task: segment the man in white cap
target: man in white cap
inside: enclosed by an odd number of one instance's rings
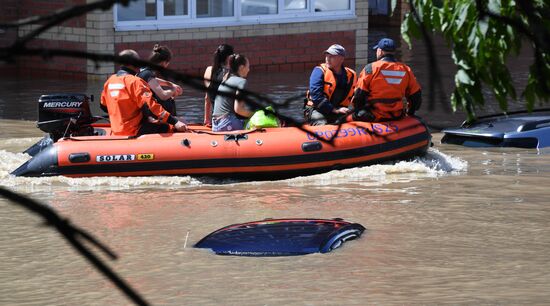
[[[341,117],[342,121],[349,112],[348,106],[350,105],[353,94],[355,90],[357,79],[355,71],[343,65],[346,54],[346,50],[340,45],[334,44],[324,51],[325,57],[325,62],[314,68],[311,74],[309,87],[304,106],[304,116],[306,121],[311,125],[318,125],[333,124],[338,122]]]

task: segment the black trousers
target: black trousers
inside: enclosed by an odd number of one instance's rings
[[[320,112],[314,108],[310,106],[306,106],[304,109],[304,118],[306,122],[310,125],[315,126],[319,126],[328,124],[332,124],[336,122],[338,118],[337,114],[330,115],[326,115]]]
[[[168,124],[158,124],[147,122],[142,122],[140,129],[138,131],[138,136],[146,134],[166,133],[170,131],[170,128]]]
[[[173,116],[177,116],[175,102],[176,101],[172,98],[171,98],[167,100],[157,100],[157,101],[164,109],[165,110]],[[156,117],[149,109],[145,104],[142,108],[142,111],[145,118],[150,117],[156,118]]]

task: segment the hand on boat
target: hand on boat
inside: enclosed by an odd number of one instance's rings
[[[174,85],[175,95],[175,96],[179,96],[182,95],[183,91],[182,87],[178,85]]]
[[[212,120],[211,115],[208,115],[208,113],[205,113],[203,124],[206,127],[212,127]]]
[[[335,108],[333,111],[333,112],[337,114],[347,114],[349,111],[349,109],[345,107]]]
[[[179,132],[184,132],[188,130],[187,125],[181,121],[179,121],[174,125],[174,129]]]

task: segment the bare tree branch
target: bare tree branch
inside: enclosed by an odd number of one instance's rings
[[[31,40],[35,38],[42,33],[55,26],[75,17],[80,16],[97,9],[106,10],[110,9],[115,3],[120,3],[127,6],[130,1],[137,1],[135,0],[103,0],[95,2],[87,4],[74,6],[47,16],[36,18],[41,22],[46,20],[46,24],[43,25],[24,36],[16,40],[13,46],[14,50],[18,50]],[[31,24],[32,18],[30,20],[0,25],[0,27],[18,27],[24,24]]]
[[[0,186],[0,195],[18,205],[44,218],[46,224],[55,228],[70,244],[74,248],[83,256],[101,273],[106,277],[120,290],[137,305],[149,305],[149,303],[136,291],[111,269],[98,257],[89,250],[79,239],[90,242],[104,252],[113,259],[117,258],[116,254],[84,230],[70,224],[69,220],[61,218],[54,210],[47,206],[27,197],[11,191]]]
[[[44,16],[33,16],[16,21],[10,23],[0,24],[0,28],[8,28],[21,27],[19,26],[34,24],[47,21],[51,21],[55,22],[55,24],[59,24],[70,19],[84,14],[97,9],[106,10],[110,9],[111,6],[116,3],[119,3],[127,6],[129,2],[138,0],[103,0],[95,2],[84,5],[78,5],[74,6],[64,9],[58,11],[52,14]]]

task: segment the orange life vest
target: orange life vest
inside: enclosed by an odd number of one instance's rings
[[[411,69],[406,64],[382,59],[367,65],[360,75],[357,85],[359,91],[364,91],[367,95],[367,101],[353,101],[357,109],[357,104],[367,104],[367,109],[373,116],[375,121],[380,121],[397,119],[404,116],[405,112],[403,98],[408,97],[417,92],[421,89]]]
[[[345,98],[341,101],[332,101],[331,99],[333,94],[336,89],[337,82],[334,74],[332,70],[327,67],[325,63],[318,65],[323,72],[324,84],[323,91],[329,101],[335,106],[339,106],[346,107],[350,105],[355,89],[357,81],[357,77],[355,71],[349,68],[345,67],[347,83],[348,92]],[[312,106],[315,104],[311,101],[308,90],[306,97],[308,101],[306,105]]]
[[[142,111],[142,107],[145,103],[154,115],[155,114],[161,122],[167,122],[171,117],[169,113],[163,109],[161,105],[154,100],[152,93],[145,81],[140,78],[130,74],[124,73],[119,73],[111,76],[106,82],[101,97],[101,104],[107,107],[112,131],[114,135],[132,136],[137,135],[140,127],[143,116]]]

